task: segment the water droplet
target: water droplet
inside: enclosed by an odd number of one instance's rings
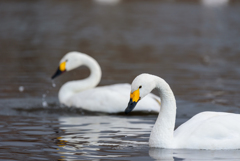
[[[48,105],[49,104],[45,101],[43,101],[42,104],[43,107],[47,107]]]
[[[52,81],[52,87],[56,87],[56,85],[53,79]]]
[[[23,86],[19,86],[19,91],[22,92],[24,91],[24,87]]]
[[[47,101],[45,100],[47,95],[48,94],[43,94],[42,97],[42,105],[43,107],[47,107],[48,105]]]

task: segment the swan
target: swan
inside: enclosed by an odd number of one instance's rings
[[[205,149],[209,150],[232,149],[240,149],[240,114],[235,114],[223,112],[202,112],[194,116],[189,120],[180,126],[174,131],[175,122],[176,116],[176,101],[173,93],[170,87],[167,82],[163,79],[157,76],[148,74],[141,74],[134,79],[132,83],[131,88],[130,100],[128,106],[125,110],[125,114],[131,112],[139,101],[140,99],[145,100],[143,98],[154,89],[158,89],[161,100],[161,108],[154,126],[151,132],[149,140],[149,146],[153,147],[171,149]]]
[[[90,76],[86,78],[81,80],[77,80],[66,82],[60,89],[58,96],[60,103],[65,105],[71,108],[71,106],[81,108],[85,110],[96,112],[113,113],[118,113],[123,112],[125,108],[125,104],[128,100],[129,95],[129,91],[131,87],[130,84],[125,83],[123,84],[116,84],[104,86],[96,87],[100,81],[101,77],[101,69],[99,65],[95,59],[86,54],[74,51],[75,52],[70,52],[65,55],[60,61],[59,66],[56,72],[52,77],[53,79],[65,72],[72,70],[83,65],[87,66],[90,70]],[[160,108],[160,98],[153,94],[150,94],[139,106],[141,107],[134,111],[153,112],[159,112]]]

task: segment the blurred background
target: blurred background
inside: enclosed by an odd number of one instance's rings
[[[165,79],[170,85],[176,97],[178,104],[178,122],[182,123],[196,113],[207,110],[233,112],[238,113],[240,105],[240,16],[240,2],[236,0],[78,0],[53,0],[49,1],[15,0],[8,1],[0,0],[0,98],[0,111],[2,127],[7,130],[10,126],[20,130],[12,124],[28,117],[35,117],[30,122],[39,120],[39,116],[51,121],[58,121],[62,115],[79,115],[79,114],[58,110],[58,91],[62,84],[70,80],[82,79],[89,75],[89,70],[83,67],[64,74],[52,82],[50,78],[57,69],[60,60],[68,51],[78,51],[88,54],[97,60],[101,67],[103,75],[100,85],[105,85],[119,83],[130,83],[140,73],[149,73],[157,75]],[[149,126],[146,131],[149,133],[156,116],[148,119]],[[148,134],[142,138],[147,142]],[[13,134],[11,130],[5,134]],[[40,125],[46,124],[40,121]]]
[[[90,72],[84,68],[66,73],[56,80],[57,87],[52,89],[51,77],[55,71],[61,58],[69,51],[79,51],[90,55],[98,61],[102,69],[103,75],[100,85],[131,82],[136,75],[145,72],[154,74],[162,77],[169,83],[177,97],[194,101],[204,101],[238,106],[240,71],[239,65],[240,59],[240,36],[239,3],[229,0],[205,0],[199,1],[183,0],[177,1],[171,0],[167,1],[121,0],[42,1],[0,1],[0,44],[1,52],[0,56],[1,64],[0,72],[1,76],[0,92],[1,98],[11,98],[40,97],[49,90],[49,96],[57,97],[58,90],[63,83],[69,80],[85,78]],[[19,86],[24,86],[24,92],[19,92]]]

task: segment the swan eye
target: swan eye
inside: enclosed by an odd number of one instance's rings
[[[141,86],[139,86],[139,89],[143,87]]]

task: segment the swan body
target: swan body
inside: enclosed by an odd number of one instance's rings
[[[90,111],[110,113],[118,113],[124,111],[125,104],[129,99],[129,91],[131,87],[130,84],[117,84],[105,86],[96,87],[101,79],[101,69],[99,65],[96,60],[89,56],[85,54],[78,52],[68,52],[61,60],[57,72],[53,75],[52,79],[63,73],[74,69],[80,66],[87,66],[90,70],[90,76],[82,80],[78,80],[70,81],[66,83],[61,87],[58,95],[60,103],[65,105],[69,107],[73,106],[74,107],[78,107]],[[140,104],[140,108],[134,111],[153,112],[159,112],[160,108],[160,98],[154,95],[155,94],[151,94]]]
[[[96,111],[110,113],[123,112],[126,104],[129,100],[129,89],[131,88],[130,84],[125,83],[127,84],[117,84],[99,87],[98,87],[91,89],[85,90],[84,92],[80,92],[76,94],[67,101],[68,106],[74,106],[79,105],[84,109],[91,111]],[[155,112],[159,112],[160,107],[157,101],[159,98],[152,94],[150,94],[150,96],[145,99],[141,103],[140,108],[135,110],[136,111],[142,111],[151,112],[149,111]]]
[[[157,88],[159,92],[161,100],[161,108],[158,117],[150,135],[149,144],[150,147],[154,147],[172,149],[209,149],[213,150],[228,149],[240,149],[240,125],[238,124],[240,121],[240,115],[222,112],[202,112],[194,116],[189,120],[180,126],[174,131],[175,122],[176,116],[176,103],[174,95],[169,85],[161,78],[153,75],[147,74],[141,74],[134,79],[132,83],[131,90],[131,98],[125,112],[128,113],[134,108],[140,99],[144,97],[155,88]]]

